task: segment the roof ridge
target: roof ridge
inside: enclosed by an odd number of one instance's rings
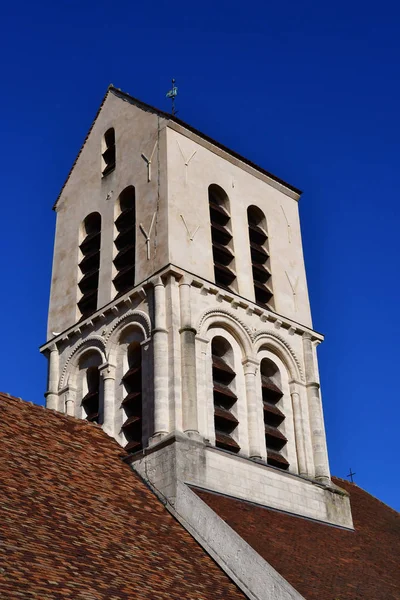
[[[258,171],[299,195],[301,195],[302,191],[266,170],[247,158],[200,131],[186,122],[173,115],[146,103],[140,100],[118,88],[112,85],[109,86],[109,91],[115,92],[145,109],[153,111],[159,115],[182,126],[192,132],[231,155]]]
[[[349,482],[348,480],[335,476],[334,477],[334,478],[340,481],[344,482],[350,486],[353,486],[357,488],[363,492],[367,494],[384,506],[388,508],[395,513],[395,514],[400,516],[400,512],[395,509],[391,506],[387,504],[367,490],[354,482]],[[351,498],[351,492],[349,492],[350,494],[350,500]]]

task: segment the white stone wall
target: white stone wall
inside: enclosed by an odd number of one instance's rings
[[[187,130],[170,123],[167,129],[169,253],[171,263],[212,282],[214,278],[208,194],[208,187],[212,184],[217,184],[225,191],[229,198],[238,290],[238,295],[254,301],[254,293],[248,232],[247,208],[254,204],[264,213],[267,222],[275,311],[307,326],[312,326],[304,264],[297,200],[292,192],[282,186],[276,186],[274,182],[255,170],[233,159],[226,153]]]
[[[136,193],[136,264],[135,283],[142,282],[167,263],[167,223],[166,200],[167,190],[166,169],[166,148],[165,121],[153,113],[145,111],[109,93],[77,160],[57,203],[56,210],[57,216],[48,325],[48,339],[52,338],[52,332],[63,332],[81,318],[77,306],[78,297],[79,232],[86,215],[98,211],[102,217],[98,309],[112,301],[116,294],[112,281],[114,273],[113,268],[115,229],[114,224],[116,203],[120,194],[127,186],[134,185]],[[104,178],[101,173],[102,167],[101,149],[104,134],[110,127],[114,127],[116,136],[116,169]],[[155,214],[155,220],[151,237],[150,261],[147,257],[147,249],[144,235],[138,227],[141,222],[147,232]],[[142,154],[149,158],[153,152],[151,181],[148,181],[148,168]]]

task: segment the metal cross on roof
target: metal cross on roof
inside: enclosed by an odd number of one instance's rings
[[[347,474],[348,479],[349,477],[352,484],[353,482],[353,476],[357,473],[352,472],[352,470],[350,467],[350,471],[348,475]]]

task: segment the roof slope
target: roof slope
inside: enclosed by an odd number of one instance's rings
[[[195,490],[198,495],[308,600],[399,600],[400,596],[400,515],[354,484],[334,478],[334,483],[350,492],[355,531],[346,530],[272,510],[241,501],[199,490]]]
[[[241,600],[246,597],[171,515],[128,465],[121,460],[125,452],[97,426],[0,394],[0,517],[2,542],[0,546],[0,597],[6,600],[35,598],[39,600],[60,599],[88,600],[177,599],[206,600],[227,598]]]

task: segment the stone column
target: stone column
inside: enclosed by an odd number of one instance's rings
[[[59,396],[58,392],[59,374],[59,355],[56,343],[49,347],[48,370],[48,390],[45,394],[46,402],[46,408],[56,410],[58,410],[58,402]]]
[[[154,282],[154,319],[155,327],[152,332],[153,342],[154,370],[154,432],[153,437],[166,435],[169,431],[169,414],[168,391],[168,331],[166,328],[166,310],[165,287],[160,277]]]
[[[249,438],[249,454],[250,458],[261,458],[262,456],[261,445],[259,437],[259,420],[261,412],[258,409],[258,397],[256,383],[256,377],[257,369],[259,366],[259,361],[249,358],[245,358],[242,362],[244,370],[247,402],[248,434]]]
[[[294,422],[295,440],[299,473],[301,475],[308,475],[307,468],[305,446],[304,438],[305,434],[303,424],[300,395],[296,382],[292,381],[290,384],[290,391],[292,403],[293,414]]]
[[[70,416],[77,416],[75,415],[76,393],[76,389],[71,387],[68,387],[63,390],[64,394],[65,402],[65,414],[69,415]]]
[[[195,345],[196,329],[192,328],[190,299],[191,287],[190,282],[185,278],[179,283],[180,295],[181,323],[180,333],[181,339],[182,382],[182,395],[183,429],[185,433],[198,435],[197,393],[196,370],[196,358]]]
[[[327,451],[321,399],[320,398],[319,384],[316,379],[314,361],[312,339],[309,333],[303,334],[303,346],[305,366],[309,412],[315,470],[315,475],[316,479],[326,484],[330,483],[330,475]]]
[[[114,437],[115,435],[115,366],[108,363],[99,366],[99,370],[103,380],[103,421],[102,425],[103,429],[109,436]]]

